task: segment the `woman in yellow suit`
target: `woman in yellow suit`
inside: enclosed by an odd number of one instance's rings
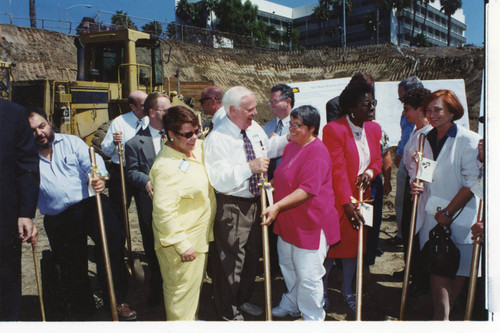
[[[153,188],[153,229],[155,241],[155,247],[163,280],[163,291],[167,320],[196,320],[197,316],[200,292],[207,259],[208,243],[213,240],[213,224],[216,207],[214,191],[210,184],[205,170],[202,141],[198,139],[200,128],[198,120],[194,113],[182,106],[170,107],[167,114],[162,119],[168,139],[157,156],[150,173],[150,177]]]

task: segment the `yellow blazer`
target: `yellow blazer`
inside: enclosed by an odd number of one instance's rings
[[[184,154],[164,145],[157,156],[150,173],[150,179],[153,186],[153,229],[155,241],[155,249],[173,246],[178,254],[182,254],[192,247],[197,252],[208,252],[208,242],[213,241],[213,225],[216,209],[216,201],[214,191],[210,183],[204,166],[203,141],[197,140],[193,153],[196,158],[189,158]]]

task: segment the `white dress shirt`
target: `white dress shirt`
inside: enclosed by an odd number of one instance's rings
[[[160,132],[161,130],[154,129],[153,127],[149,126],[149,129],[152,139],[155,152],[155,155],[158,155],[162,147],[161,144],[161,136]]]
[[[265,124],[263,127],[264,130],[268,136],[268,137],[273,133],[275,133],[280,119],[277,117]],[[282,130],[281,128],[281,133],[276,133],[281,136],[289,134],[290,115],[287,116],[287,117],[281,120],[283,125]]]
[[[222,107],[218,109],[214,115],[212,116],[212,120],[211,118],[214,128],[222,119],[226,118],[226,112],[223,106]]]
[[[366,136],[365,132],[364,127],[359,127],[352,123],[349,117],[347,117],[347,121],[353,134],[358,151],[359,157],[359,162],[360,160],[359,166],[358,175],[360,175],[366,171],[373,179],[373,171],[365,169],[370,165],[371,159],[370,150]]]
[[[207,138],[205,144],[205,164],[208,176],[211,183],[215,190],[224,194],[241,197],[252,198],[253,196],[249,190],[249,178],[252,175],[247,158],[244,147],[243,137],[241,133],[241,129],[234,124],[229,118],[225,117],[211,133]],[[256,158],[263,157],[273,158],[282,155],[284,149],[288,142],[285,136],[275,136],[269,140],[264,130],[253,120],[252,125],[245,131],[252,144]]]
[[[135,114],[131,111],[115,118],[110,125],[105,137],[101,144],[101,148],[104,154],[110,157],[113,163],[119,164],[118,150],[118,146],[114,144],[113,139],[113,133],[122,131],[122,144],[124,145],[130,139],[135,136],[135,135],[140,128],[145,129],[149,126],[149,117],[145,117],[141,119],[137,118]],[[124,161],[125,164],[125,158]]]
[[[416,162],[414,158],[414,153],[418,151],[419,139],[419,135],[422,133],[426,135],[433,127],[429,124],[418,130],[414,129],[410,135],[409,139],[404,147],[403,160],[404,165],[410,177],[410,185],[416,177]]]

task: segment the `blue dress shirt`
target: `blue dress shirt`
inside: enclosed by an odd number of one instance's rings
[[[54,141],[52,145],[53,151],[51,161],[40,155],[40,190],[38,198],[38,206],[41,213],[48,215],[56,215],[62,212],[70,206],[81,201],[89,197],[88,178],[91,171],[91,166],[89,154],[89,146],[81,139],[75,136],[56,133]],[[96,154],[96,160],[99,172],[104,176],[108,174],[103,161],[100,155]]]
[[[415,124],[407,122],[406,116],[402,115],[400,121],[401,133],[401,138],[399,142],[398,143],[396,154],[398,156],[403,156],[405,146],[408,141],[415,126]]]

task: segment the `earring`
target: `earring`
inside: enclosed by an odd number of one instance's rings
[[[350,114],[352,119],[355,119],[354,113],[352,113]]]

